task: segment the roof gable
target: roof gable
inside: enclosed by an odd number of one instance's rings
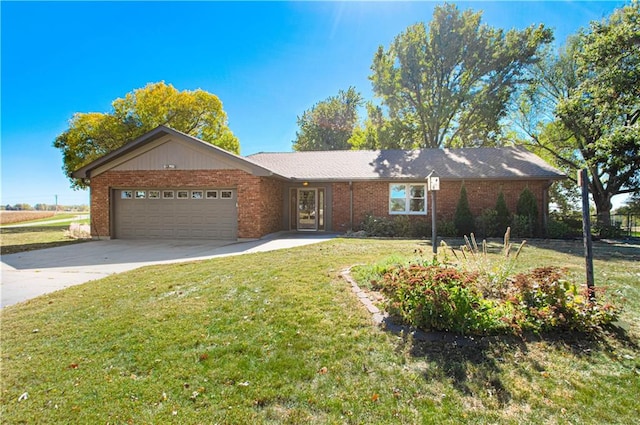
[[[149,132],[77,170],[72,173],[72,177],[79,178],[89,178],[100,174],[108,170],[139,170],[178,169],[239,169],[260,176],[267,176],[274,175],[271,171],[247,159],[231,153],[211,144],[165,126],[160,126]]]

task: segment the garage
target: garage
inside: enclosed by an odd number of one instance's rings
[[[113,225],[114,237],[122,239],[212,239],[233,240],[237,239],[238,227],[236,193],[235,189],[201,188],[155,188],[134,188],[113,189],[114,219]]]

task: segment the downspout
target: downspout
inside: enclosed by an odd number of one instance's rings
[[[553,180],[549,180],[547,185],[543,188],[543,218],[542,222],[543,228],[543,236],[548,237],[549,210],[549,187],[553,184]]]
[[[353,182],[349,180],[350,200],[350,212],[349,227],[349,231],[353,231]]]

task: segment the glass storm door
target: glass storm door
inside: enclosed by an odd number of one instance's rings
[[[318,217],[317,189],[299,189],[298,192],[297,219],[297,226],[298,230],[314,231],[318,228],[317,223]]]

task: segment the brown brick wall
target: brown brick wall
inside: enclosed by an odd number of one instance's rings
[[[549,182],[536,180],[528,181],[466,181],[465,185],[471,210],[474,215],[480,215],[483,210],[489,208],[495,208],[497,198],[501,189],[504,194],[508,209],[511,213],[515,212],[518,198],[525,187],[529,187],[538,200],[538,207],[541,221],[546,208],[544,204],[544,192]],[[357,227],[368,213],[380,217],[390,217],[388,210],[389,182],[353,182],[354,222],[352,226]],[[333,183],[333,229],[337,231],[345,231],[349,229],[349,210],[350,196],[348,183]],[[462,181],[441,181],[440,190],[437,194],[437,211],[438,219],[453,220],[460,193]],[[411,220],[430,220],[430,195],[428,195],[428,216],[411,216]]]
[[[91,179],[91,205],[92,237],[109,237],[111,206],[110,191],[114,188],[156,188],[160,187],[191,188],[204,188],[208,187],[235,188],[238,194],[238,238],[256,238],[282,229],[282,182],[263,177],[257,177],[240,170],[160,170],[158,171],[108,171]]]

